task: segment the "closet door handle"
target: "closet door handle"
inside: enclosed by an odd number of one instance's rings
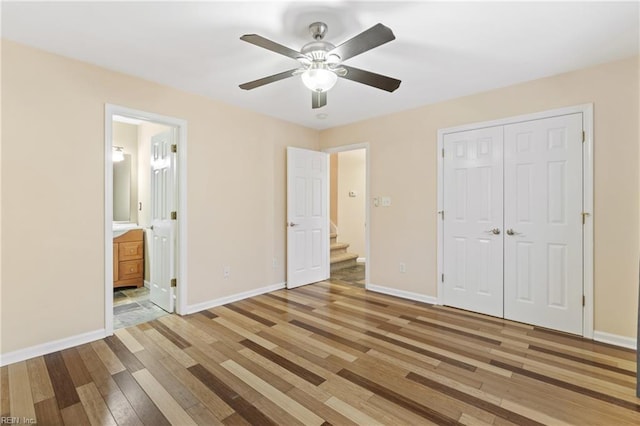
[[[499,235],[501,232],[499,228],[493,228],[493,229],[486,231],[486,233],[490,233],[495,235]]]
[[[515,231],[512,229],[508,229],[506,232],[507,234],[511,236],[520,234],[520,233]]]

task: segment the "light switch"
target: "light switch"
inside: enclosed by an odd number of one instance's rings
[[[374,207],[379,207],[380,203],[379,197],[374,197],[373,199],[373,203]]]
[[[353,198],[357,196],[357,195],[356,191],[349,191],[348,195]]]
[[[384,197],[381,197],[381,204],[384,208],[385,207],[391,206],[391,197],[386,196],[382,196]]]

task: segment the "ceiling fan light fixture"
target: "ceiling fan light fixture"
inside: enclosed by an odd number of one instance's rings
[[[306,87],[315,92],[325,92],[331,89],[336,84],[338,77],[334,72],[330,70],[323,64],[314,64],[311,67],[301,74],[301,79]]]

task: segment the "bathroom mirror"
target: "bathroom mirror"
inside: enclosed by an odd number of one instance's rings
[[[130,204],[131,196],[131,154],[124,154],[124,159],[125,160],[113,163],[113,222],[130,222],[130,214],[131,208]]]

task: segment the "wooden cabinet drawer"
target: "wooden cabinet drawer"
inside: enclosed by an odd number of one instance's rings
[[[137,278],[142,278],[144,271],[144,263],[142,259],[137,260],[125,261],[119,262],[118,271],[118,279],[123,280]]]
[[[129,242],[119,243],[119,254],[118,258],[120,262],[125,261],[143,258],[143,241],[136,241],[134,242]]]

